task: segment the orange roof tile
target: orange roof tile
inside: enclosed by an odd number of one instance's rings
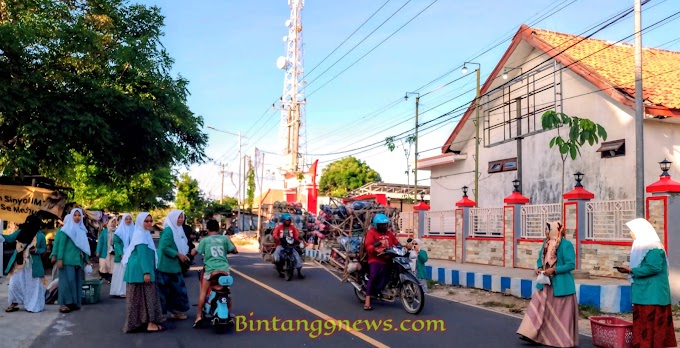
[[[589,38],[566,50],[563,54],[587,68],[603,81],[633,97],[635,93],[635,65],[634,46],[623,42],[609,47],[613,43],[602,40]],[[680,52],[651,48],[644,48],[642,60],[643,64],[643,98],[649,103],[672,109],[680,109],[680,88],[677,87],[677,83],[680,79]],[[533,34],[536,38],[557,49],[552,52],[553,55],[579,41],[582,37],[532,28]]]
[[[610,96],[629,107],[635,108],[634,46],[627,44],[615,44],[602,40],[590,38],[580,41],[583,37],[533,28],[522,24],[508,48],[490,76],[498,76],[508,60],[521,41],[525,41],[531,45],[553,56],[575,43],[579,42],[554,58]],[[680,52],[651,48],[643,48],[643,95],[646,113],[658,116],[680,117],[680,88],[677,83],[680,79]],[[464,115],[441,148],[442,153],[446,153],[456,137],[466,123],[476,104],[472,102]],[[482,95],[488,91],[495,79],[489,78],[481,88]]]

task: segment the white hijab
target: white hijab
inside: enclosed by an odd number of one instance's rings
[[[164,224],[164,228],[170,228],[173,233],[173,238],[179,253],[183,255],[187,255],[189,250],[188,241],[183,229],[182,225],[177,225],[177,221],[179,216],[183,215],[183,210],[172,210],[168,215],[165,220]]]
[[[87,236],[87,230],[83,222],[84,218],[83,211],[79,208],[77,208],[72,210],[65,220],[65,224],[61,229],[74,243],[82,252],[89,256],[91,252],[89,242]],[[73,220],[73,216],[76,211],[80,213],[81,217],[80,222],[76,224]]]
[[[155,245],[149,231],[144,229],[144,221],[150,214],[146,212],[143,212],[138,215],[136,219],[134,231],[129,245],[125,251],[124,256],[122,260],[122,265],[127,265],[130,255],[137,245],[142,244],[146,244],[154,252],[155,260],[155,266],[158,262],[158,258]]]
[[[122,217],[118,227],[114,233],[123,241],[124,248],[123,249],[125,253],[130,243],[134,231],[135,225],[133,220],[128,226],[125,222],[125,220],[129,215],[131,218],[131,214],[127,213],[122,216]]]
[[[659,238],[657,233],[652,225],[645,219],[641,218],[637,218],[626,223],[627,227],[635,234],[635,239],[632,245],[630,257],[630,268],[633,269],[639,266],[648,252],[655,249],[660,249],[665,253],[664,247]],[[633,280],[632,274],[629,274],[629,280],[632,284]],[[668,262],[667,257],[666,260]]]

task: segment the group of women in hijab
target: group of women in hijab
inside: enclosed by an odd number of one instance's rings
[[[558,347],[573,347],[579,344],[578,317],[579,313],[577,303],[574,278],[571,273],[575,268],[575,251],[573,245],[566,237],[566,230],[559,221],[547,224],[545,239],[537,260],[537,275],[542,274],[549,278],[549,284],[537,284],[538,291],[533,294],[525,316],[517,332],[521,339],[544,345]],[[677,347],[672,313],[668,261],[666,251],[656,231],[650,222],[642,218],[637,218],[626,223],[633,240],[630,256],[629,267],[616,267],[620,272],[628,274],[628,279],[632,283],[631,290],[633,309],[633,328],[632,347]]]
[[[126,317],[123,331],[127,333],[136,331],[157,332],[165,330],[161,324],[165,322],[167,313],[171,313],[171,318],[181,320],[188,318],[184,313],[190,309],[186,287],[182,274],[181,263],[188,262],[187,256],[189,247],[189,243],[182,227],[185,218],[182,210],[172,210],[165,220],[164,227],[159,240],[158,251],[149,232],[153,227],[153,218],[149,213],[143,212],[137,216],[131,241],[125,249],[122,260],[122,264],[125,269],[124,280],[127,284]]]
[[[99,258],[99,269],[100,279],[105,279],[111,284],[110,289],[110,296],[125,298],[126,294],[126,287],[124,279],[125,268],[122,263],[124,252],[130,242],[134,229],[134,225],[130,214],[123,214],[120,219],[120,222],[115,218],[110,219],[107,223],[107,227],[100,232],[97,246],[96,253]]]

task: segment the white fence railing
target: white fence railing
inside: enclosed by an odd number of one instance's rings
[[[399,214],[399,222],[400,232],[406,234],[412,234],[414,230],[414,214],[409,212],[410,213],[403,212]]]
[[[540,239],[544,238],[545,234],[546,223],[554,221],[562,221],[562,204],[546,204],[544,205],[527,205],[521,207],[521,229],[520,238],[536,238]]]
[[[470,230],[470,236],[475,237],[501,237],[503,233],[503,208],[470,208],[470,222],[469,226]]]
[[[590,202],[586,203],[586,239],[595,240],[617,240],[630,241],[631,239],[628,228],[625,223],[635,218],[635,200],[621,200],[619,201],[608,201]]]
[[[456,224],[455,223],[455,212],[452,210],[448,211],[429,211],[425,212],[425,229],[424,233],[427,235],[455,235]]]

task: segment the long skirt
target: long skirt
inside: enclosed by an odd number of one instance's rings
[[[110,296],[126,296],[126,284],[124,281],[124,276],[126,267],[121,263],[114,263],[113,274],[110,287]]]
[[[187,289],[183,277],[181,273],[167,273],[158,271],[156,274],[156,280],[158,288],[159,299],[162,307],[162,312],[164,315],[168,312],[175,314],[185,312],[189,310],[190,306],[188,298]]]
[[[100,275],[102,273],[109,274],[113,273],[114,267],[114,255],[109,254],[106,258],[99,258],[99,271]]]
[[[573,347],[577,346],[579,342],[578,319],[578,307],[576,295],[557,297],[553,296],[553,287],[545,284],[543,290],[535,292],[531,299],[526,313],[517,333],[537,343],[548,346],[559,347]]]
[[[369,276],[368,281],[366,287],[367,295],[374,297],[378,295],[385,286],[386,274],[388,270],[388,265],[377,262],[369,263]]]
[[[8,295],[8,300],[9,304],[15,303],[21,305],[23,305],[26,311],[35,313],[43,311],[45,306],[45,290],[42,284],[42,279],[33,277],[31,268],[24,267],[23,269],[13,274],[9,280]]]
[[[64,265],[62,269],[59,270],[59,278],[58,303],[61,305],[65,305],[71,307],[80,307],[82,299],[82,288],[84,276],[84,272],[82,267]]]
[[[152,323],[159,324],[162,319],[161,307],[157,292],[155,283],[148,284],[140,283],[127,283],[126,312],[126,320],[124,325],[123,332],[127,333],[139,330],[143,330],[147,328],[148,323]]]
[[[639,305],[633,304],[633,347],[637,348],[676,347],[677,345],[673,322],[673,317],[671,305],[662,306],[656,305]]]

